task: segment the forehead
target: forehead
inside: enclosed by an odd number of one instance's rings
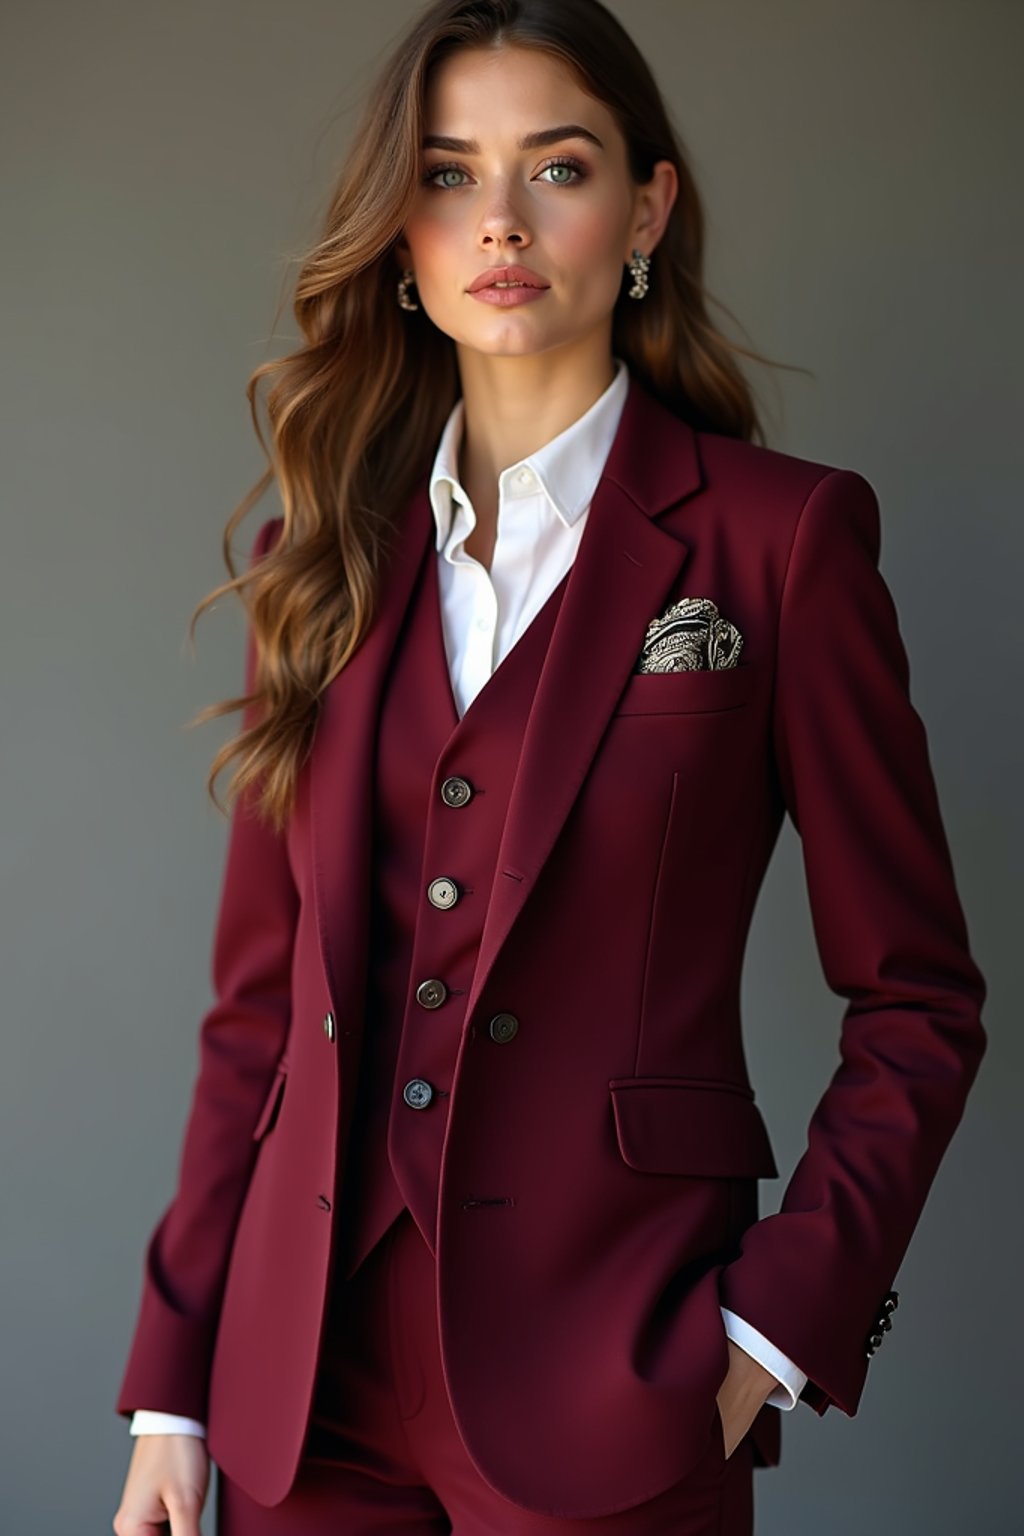
[[[506,46],[483,49],[461,49],[433,65],[427,84],[424,103],[424,132],[476,139],[483,148],[517,139],[529,131],[556,123],[577,123],[599,136],[606,147],[615,124],[607,108],[584,90],[576,74],[564,61],[539,50]]]

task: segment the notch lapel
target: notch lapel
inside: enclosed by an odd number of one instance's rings
[[[530,893],[581,788],[600,741],[640,651],[649,621],[661,611],[689,553],[688,544],[655,519],[700,488],[701,476],[694,432],[631,378],[629,393],[571,570],[529,714],[499,850],[475,973],[467,1000],[466,1019],[470,1019],[499,952]]]
[[[345,1026],[340,1037],[362,1030],[369,935],[375,751],[380,704],[387,671],[423,558],[434,557],[435,526],[426,475],[409,502],[399,537],[381,578],[377,615],[359,648],[324,692],[310,764],[309,854],[313,873],[320,952],[333,1004]]]
[[[579,792],[619,696],[630,675],[651,618],[660,612],[688,554],[688,545],[655,519],[700,488],[701,476],[694,432],[631,378],[629,392],[569,576],[531,707],[511,795],[466,1015],[468,1021],[499,952],[532,889]],[[384,682],[422,559],[432,557],[435,527],[425,479],[408,504],[397,547],[382,576],[378,615],[357,652],[324,692],[310,764],[310,849],[321,957],[344,1037],[361,1032],[368,947],[374,790],[373,775],[378,716]]]

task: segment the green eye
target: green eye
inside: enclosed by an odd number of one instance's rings
[[[548,162],[542,169],[540,175],[547,171],[566,170],[574,173],[573,177],[560,177],[549,184],[556,185],[572,185],[585,179],[587,172],[583,164],[574,157],[566,156]]]
[[[569,186],[586,179],[587,171],[581,162],[570,156],[566,156],[548,162],[537,175],[542,176],[548,171],[571,171],[571,176],[560,176],[549,181],[548,185]],[[455,190],[466,183],[457,181],[445,183],[437,179],[451,172],[462,177],[466,174],[462,167],[452,163],[435,166],[425,173],[423,179],[424,184],[434,186],[441,190]]]
[[[455,172],[459,174],[464,174],[458,166],[441,166],[433,169],[425,175],[424,180],[427,184],[439,185],[434,178],[450,172]]]

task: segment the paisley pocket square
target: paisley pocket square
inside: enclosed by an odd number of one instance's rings
[[[635,672],[668,673],[692,669],[717,669],[736,666],[743,642],[737,627],[720,615],[715,603],[710,598],[686,597],[671,605],[649,624],[636,666]]]

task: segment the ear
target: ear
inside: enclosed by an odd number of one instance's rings
[[[634,203],[634,218],[631,230],[630,250],[624,260],[629,262],[634,244],[650,254],[661,239],[678,193],[678,172],[670,160],[660,160],[654,167],[651,179],[637,188]]]
[[[393,248],[395,259],[400,269],[409,269],[412,265],[411,251],[404,240],[399,239],[394,245]]]

